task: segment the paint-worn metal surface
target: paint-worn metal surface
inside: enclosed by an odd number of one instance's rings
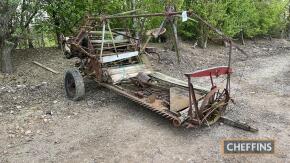
[[[118,19],[163,16],[165,20],[161,24],[160,28],[153,29],[154,38],[165,32],[164,25],[165,21],[171,23],[174,33],[175,41],[175,45],[178,55],[178,50],[177,33],[175,23],[175,17],[185,12],[175,12],[173,8],[167,8],[165,13],[124,15],[88,17],[76,37],[72,37],[64,41],[67,58],[76,57],[80,59],[75,65],[84,77],[89,76],[94,78],[96,82],[102,86],[114,91],[127,98],[155,112],[172,121],[173,125],[177,127],[182,126],[189,128],[204,125],[212,125],[220,119],[225,111],[230,99],[230,78],[232,71],[230,65],[231,59],[232,47],[235,46],[229,38],[225,36],[225,41],[230,42],[229,64],[226,66],[217,67],[185,74],[188,79],[187,83],[163,74],[154,71],[151,67],[144,50],[150,40],[151,34],[143,47],[139,39],[132,35],[133,32],[127,28],[119,29],[112,29],[110,26],[110,19]],[[208,90],[193,85],[191,79],[195,77],[208,77],[212,89]],[[219,88],[213,80],[213,77],[217,77],[226,75],[226,88]],[[188,16],[193,12],[187,12]]]

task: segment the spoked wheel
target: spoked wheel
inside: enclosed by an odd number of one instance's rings
[[[83,78],[79,70],[75,69],[71,69],[66,71],[64,81],[65,90],[67,98],[68,98],[74,101],[80,100],[84,95],[85,94],[85,90]]]
[[[216,88],[213,89],[207,94],[202,103],[200,111],[202,114],[202,123],[209,126],[217,122],[220,118],[222,114],[223,114],[230,99],[228,91],[225,89],[221,92]]]

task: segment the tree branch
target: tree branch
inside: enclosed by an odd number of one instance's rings
[[[36,14],[38,13],[38,12],[37,8],[30,16],[25,25],[24,24],[24,28],[27,28]]]
[[[24,26],[24,28],[27,28],[36,14],[38,13],[38,10],[40,2],[38,0],[37,3],[35,6],[35,10],[34,11],[29,17]]]

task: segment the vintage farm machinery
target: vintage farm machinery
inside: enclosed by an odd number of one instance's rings
[[[198,16],[192,12],[176,12],[171,8],[167,8],[165,13],[143,14],[135,14],[131,12],[109,16],[88,16],[84,24],[81,28],[77,36],[67,39],[63,39],[64,51],[67,58],[77,57],[76,68],[67,70],[64,81],[66,96],[72,100],[78,100],[82,98],[85,93],[83,77],[92,77],[98,84],[115,92],[155,112],[172,121],[173,125],[177,127],[182,126],[189,128],[204,125],[211,125],[220,120],[237,127],[250,131],[255,131],[257,130],[243,123],[236,122],[223,117],[223,115],[230,101],[230,79],[232,71],[230,63],[231,59],[232,47],[234,46],[239,49],[231,40]],[[156,37],[165,32],[164,23],[169,22],[173,30],[176,50],[178,51],[177,30],[173,20],[181,15],[184,17],[194,16],[198,19],[223,36],[224,40],[230,44],[229,65],[217,67],[185,74],[188,80],[187,82],[182,81],[158,72],[153,71],[144,51],[151,37]],[[145,17],[154,17],[160,16],[165,18],[160,27],[148,33],[149,38],[142,47],[140,39],[135,37],[132,30],[124,29],[112,29],[110,25],[110,20],[115,19],[125,19]],[[211,86],[210,91],[192,84],[192,79],[198,77],[207,77]],[[222,88],[216,85],[213,79],[213,77],[226,76],[226,87]]]

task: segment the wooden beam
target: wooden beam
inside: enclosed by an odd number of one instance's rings
[[[49,71],[54,73],[55,74],[59,74],[59,72],[52,69],[38,62],[35,61],[31,62]]]

